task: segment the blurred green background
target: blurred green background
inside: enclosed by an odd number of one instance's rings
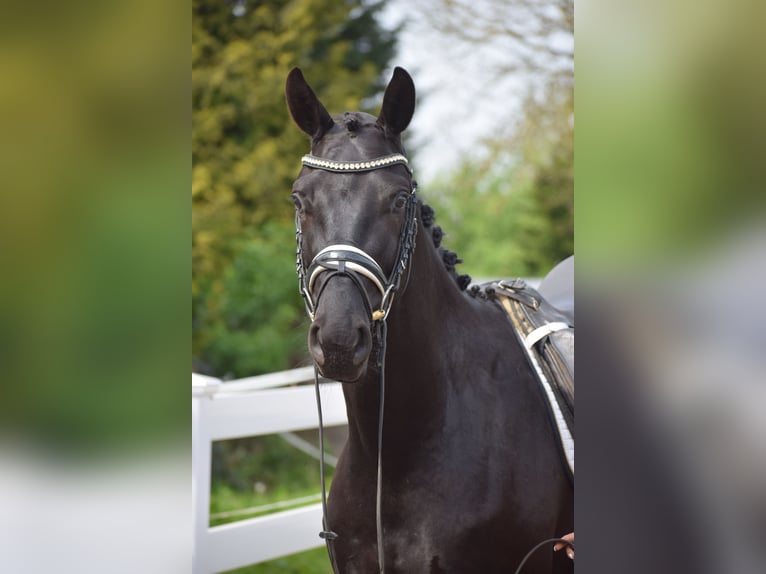
[[[176,389],[188,389],[188,377],[179,374],[181,364],[188,368],[188,308],[185,297],[191,265],[188,244],[188,155],[190,148],[185,110],[188,53],[180,49],[185,33],[172,25],[177,15],[169,4],[115,2],[106,7],[79,2],[67,6],[51,5],[39,11],[17,3],[9,6],[0,26],[0,189],[0,360],[4,366],[4,391],[0,406],[0,436],[57,454],[120,458],[132,450],[162,449],[187,443],[188,404],[179,402]]]

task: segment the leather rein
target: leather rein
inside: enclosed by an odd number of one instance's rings
[[[307,314],[312,322],[323,291],[333,277],[341,276],[350,278],[358,288],[369,313],[371,328],[379,344],[376,364],[380,370],[380,393],[378,427],[376,497],[376,527],[378,560],[380,572],[385,572],[381,510],[382,506],[382,446],[385,390],[385,359],[388,315],[396,294],[400,289],[405,272],[409,273],[409,263],[414,250],[417,231],[417,217],[416,182],[411,179],[412,173],[405,156],[401,154],[392,154],[364,161],[353,162],[329,160],[308,154],[302,157],[302,166],[337,173],[358,173],[381,169],[396,165],[404,165],[410,175],[411,187],[405,207],[405,214],[399,237],[396,260],[393,270],[388,277],[374,258],[358,247],[346,244],[336,244],[325,247],[316,254],[308,266],[304,266],[300,215],[296,213],[296,270],[299,281],[299,291],[303,298]],[[333,544],[338,534],[331,529],[328,520],[324,455],[324,433],[321,400],[319,389],[319,370],[315,362],[314,374],[319,426],[320,474],[322,493],[323,529],[318,535],[325,540],[333,570],[337,574],[338,570]],[[362,282],[362,276],[372,282],[381,295],[379,309],[373,310],[367,292]],[[321,287],[316,293],[317,279],[324,273],[330,273]]]

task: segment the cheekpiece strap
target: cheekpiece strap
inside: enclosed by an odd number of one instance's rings
[[[339,173],[364,172],[400,164],[405,166],[411,174],[407,158],[401,154],[392,154],[364,161],[340,161],[330,160],[307,154],[302,157],[302,165],[309,167]]]

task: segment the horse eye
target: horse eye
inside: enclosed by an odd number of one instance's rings
[[[296,211],[302,211],[303,207],[302,203],[298,195],[293,193],[290,197],[293,201],[295,206]]]
[[[407,202],[408,196],[407,194],[401,193],[396,198],[394,204],[395,209],[400,209],[404,208]]]

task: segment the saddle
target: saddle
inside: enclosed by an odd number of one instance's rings
[[[504,308],[521,344],[525,350],[531,366],[536,373],[546,397],[552,422],[556,430],[566,466],[570,472],[570,478],[574,477],[574,257],[571,256],[558,264],[542,281],[537,291],[520,279],[495,281],[484,285],[484,291]]]

